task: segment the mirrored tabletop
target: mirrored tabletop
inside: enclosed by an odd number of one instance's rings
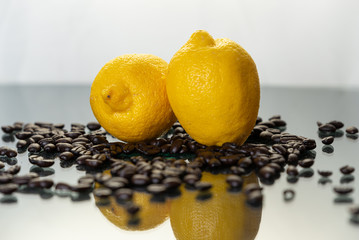
[[[126,192],[108,197],[102,186],[101,178],[114,174],[113,166],[120,165],[118,158],[99,171],[88,167],[83,167],[75,161],[66,161],[66,157],[60,160],[59,155],[43,156],[54,161],[53,165],[39,164],[36,159],[29,158],[29,149],[21,151],[16,147],[19,141],[17,132],[7,133],[1,132],[0,148],[17,150],[16,157],[4,151],[0,157],[0,188],[12,194],[0,193],[0,240],[35,239],[197,239],[299,240],[303,239],[350,240],[359,239],[359,183],[358,134],[347,134],[346,129],[352,126],[359,127],[359,89],[293,88],[262,86],[259,115],[264,123],[271,119],[285,120],[286,126],[263,127],[273,129],[272,137],[279,130],[286,134],[281,137],[299,136],[310,145],[314,139],[317,147],[310,146],[299,163],[288,164],[289,154],[295,147],[286,146],[285,161],[274,181],[265,181],[257,177],[267,175],[255,170],[241,174],[242,188],[231,189],[227,177],[239,168],[227,168],[204,170],[200,173],[202,182],[211,184],[207,191],[205,183],[194,188],[183,183],[167,193],[153,194],[140,187],[136,188],[127,183],[126,189],[133,189],[132,198],[126,201]],[[14,126],[15,122],[38,124],[63,124],[66,130],[96,121],[89,104],[90,86],[53,85],[45,86],[4,86],[0,87],[0,126]],[[193,162],[193,154],[178,155],[174,154],[149,156],[145,154],[127,154],[121,150],[119,157],[125,161],[139,161],[133,156],[142,156],[150,162],[157,156],[172,164],[187,165]],[[259,204],[248,202],[250,184],[258,184],[262,189],[258,198]],[[248,144],[258,144],[274,146],[263,133],[263,137],[250,139]],[[82,190],[78,183],[80,178],[84,181],[95,181],[91,189]],[[38,177],[39,181],[29,180],[34,186],[21,183],[21,176]],[[332,122],[326,130],[324,125],[334,120],[345,125],[331,130]],[[333,136],[334,141],[330,144],[321,143],[324,137]],[[107,142],[118,142],[118,140],[107,134]],[[271,154],[282,150],[278,147],[269,149]],[[10,183],[16,180],[16,189],[12,192]],[[97,141],[102,141],[100,136],[91,146],[93,151]],[[114,149],[124,145],[113,143]],[[289,171],[288,166],[294,166],[294,172]],[[87,127],[82,130],[91,133]],[[305,158],[310,163],[302,163]],[[6,178],[10,173],[12,180]],[[152,191],[162,191],[158,188]]]

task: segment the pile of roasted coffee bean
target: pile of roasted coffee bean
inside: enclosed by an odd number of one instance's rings
[[[0,147],[0,191],[4,194],[10,194],[16,191],[21,192],[32,192],[37,188],[46,198],[54,188],[56,193],[69,191],[79,193],[84,199],[88,199],[87,195],[91,192],[99,198],[113,196],[119,201],[127,201],[131,199],[134,190],[141,188],[154,195],[161,195],[175,193],[181,184],[203,192],[210,191],[211,183],[201,181],[202,171],[208,171],[215,174],[220,172],[229,174],[226,180],[229,191],[243,191],[247,199],[247,203],[252,206],[261,206],[263,200],[262,187],[257,184],[249,184],[242,190],[243,177],[253,172],[257,175],[262,184],[272,184],[279,178],[282,173],[286,173],[288,182],[296,182],[301,177],[311,177],[315,172],[310,168],[314,164],[316,143],[314,140],[284,132],[286,123],[278,114],[265,121],[258,117],[256,125],[246,143],[241,146],[229,142],[219,146],[206,146],[196,142],[188,135],[178,122],[174,124],[168,133],[162,137],[148,142],[128,143],[117,141],[109,142],[110,137],[97,122],[91,122],[86,125],[80,124],[71,124],[70,130],[64,129],[64,124],[56,124],[41,122],[23,124],[19,122],[1,127],[4,133],[3,140],[10,141],[17,139],[16,150],[8,147]],[[43,177],[41,169],[46,169],[53,165],[56,161],[60,161],[61,167],[70,167],[75,165],[78,170],[87,171],[86,175],[79,178],[77,185],[71,185],[64,182],[55,183],[50,179]],[[5,162],[11,165],[18,153],[22,153],[28,151],[28,159],[39,171],[22,175],[18,175],[21,166],[15,163],[5,170]],[[339,127],[329,123],[319,126],[321,132],[336,133],[330,126]],[[293,190],[288,189],[284,192],[285,200],[293,199],[294,194]],[[131,203],[127,209],[130,214],[136,213],[140,208]],[[324,171],[319,171],[322,176],[329,177],[331,173]],[[329,139],[323,144],[328,144],[333,141]],[[94,190],[95,182],[99,187]],[[344,194],[343,189],[337,190]],[[106,170],[110,173],[105,175]]]

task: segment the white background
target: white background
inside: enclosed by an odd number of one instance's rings
[[[205,29],[215,38],[227,37],[239,43],[251,54],[257,65],[262,85],[314,86],[319,87],[328,86],[350,88],[359,86],[359,0],[302,0],[298,1],[282,0],[183,0],[179,1],[163,0],[133,0],[127,1],[111,0],[0,0],[0,84],[56,84],[60,83],[73,84],[91,84],[97,73],[106,62],[117,56],[128,53],[149,53],[157,55],[169,62],[171,57],[187,40],[196,29]]]

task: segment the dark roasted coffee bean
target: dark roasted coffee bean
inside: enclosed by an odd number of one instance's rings
[[[114,194],[117,200],[127,201],[132,199],[133,195],[133,190],[132,190],[128,188],[123,188],[116,190]]]
[[[282,155],[278,154],[274,154],[270,155],[270,159],[269,157],[270,162],[279,164],[280,166],[284,166],[286,162],[285,158]]]
[[[30,162],[40,167],[49,167],[53,165],[55,161],[52,159],[43,159],[41,156],[40,160],[34,159]]]
[[[355,126],[351,126],[351,127],[346,128],[346,133],[351,134],[357,134],[358,132],[358,130]]]
[[[45,145],[49,144],[51,144],[49,143],[54,144],[54,140],[51,138],[45,138],[41,139],[37,142],[43,147],[45,147]]]
[[[197,175],[193,174],[187,174],[183,179],[186,184],[193,185],[197,182],[199,181],[199,177]]]
[[[97,122],[88,122],[90,123],[86,123],[88,124],[86,125],[89,130],[93,131],[97,130],[101,128],[101,125]]]
[[[133,174],[131,181],[133,185],[137,186],[141,186],[148,185],[150,182],[150,180],[146,175],[136,174],[134,176]]]
[[[318,172],[317,170],[318,174],[324,177],[328,177],[332,175],[332,171],[326,171],[318,170]]]
[[[40,140],[44,138],[44,136],[36,134],[34,135],[32,135],[30,139],[35,140],[33,141],[37,143],[39,140]]]
[[[11,175],[16,175],[21,170],[21,166],[19,165],[16,165],[12,166],[6,170],[6,173],[13,174]]]
[[[71,186],[71,190],[77,192],[88,192],[92,190],[92,184],[84,183],[78,183],[80,184],[72,185]]]
[[[354,172],[355,170],[355,168],[347,165],[345,166],[344,166],[340,168],[340,172],[344,174],[350,174]]]
[[[214,168],[221,166],[222,166],[222,165],[221,161],[217,160],[219,159],[213,158],[209,160],[208,165],[209,167]]]
[[[316,148],[316,143],[314,139],[304,139],[303,142],[303,144],[307,150],[312,150]]]
[[[258,125],[263,125],[268,127],[271,128],[275,127],[275,124],[271,121],[267,121],[263,122],[259,122],[261,123]]]
[[[56,124],[54,124],[53,127],[59,129],[63,129],[65,125],[66,124],[58,123]]]
[[[299,174],[298,170],[295,166],[291,165],[290,164],[287,168],[286,173],[290,176],[297,176]]]
[[[283,197],[285,201],[290,201],[294,199],[295,195],[295,194],[294,190],[288,189],[286,190],[284,190],[283,193]]]
[[[9,134],[13,132],[14,131],[14,127],[10,125],[5,125],[7,126],[1,126],[2,131],[5,133]]]
[[[72,151],[70,150],[74,147],[71,144],[67,143],[57,143],[56,146],[58,152],[67,152]]]
[[[243,179],[239,176],[235,175],[229,175],[228,177],[227,175],[226,181],[230,186],[232,188],[242,188],[243,183]]]
[[[271,163],[273,162],[269,163],[265,166],[271,167],[275,172],[279,174],[282,170],[281,164],[280,166],[278,163]]]
[[[36,178],[30,174],[25,174],[27,175],[23,175],[21,176],[17,175],[13,177],[12,182],[20,185],[28,184],[28,183],[31,179]]]
[[[236,175],[241,176],[246,174],[246,170],[245,169],[238,166],[232,166],[230,169],[231,173]]]
[[[71,152],[65,151],[67,152],[62,152],[59,156],[60,160],[67,161],[72,160],[74,158],[74,154]]]
[[[0,169],[3,169],[5,166],[6,165],[2,162],[0,162]]]
[[[350,193],[354,191],[355,190],[351,187],[343,186],[339,186],[341,187],[334,187],[333,190],[337,193],[341,195],[345,195]]]
[[[60,182],[56,184],[55,189],[60,190],[71,190],[71,186],[69,184],[61,182]]]
[[[0,176],[0,184],[7,183],[11,182],[13,178],[13,175],[8,173],[2,173]]]
[[[133,215],[140,211],[141,207],[136,204],[132,203],[130,203],[125,206],[125,210],[130,214]]]
[[[262,167],[266,165],[270,162],[269,158],[264,156],[261,156],[257,157],[253,159],[253,163],[258,167]]]
[[[108,143],[108,142],[105,136],[97,135],[95,136],[90,139],[92,143],[96,145],[97,144]]]
[[[259,135],[260,138],[267,140],[271,140],[271,139],[273,135],[274,134],[268,131],[262,131]]]
[[[167,189],[165,185],[163,184],[151,184],[147,186],[147,191],[153,194],[159,194],[164,193]]]
[[[14,192],[18,189],[18,185],[14,183],[6,183],[8,184],[4,184],[0,185],[0,192],[4,194],[10,194]]]
[[[170,153],[173,154],[179,153],[179,152],[181,149],[183,142],[183,140],[181,139],[177,139],[173,141],[171,146],[170,149]]]
[[[334,125],[327,123],[325,124],[324,124],[320,126],[319,125],[319,129],[318,127],[319,131],[326,132],[334,132],[336,131],[336,127]]]
[[[259,174],[258,172],[260,178],[267,180],[273,180],[276,175],[276,173],[271,167],[265,166],[261,168],[260,167]]]
[[[166,189],[171,189],[179,187],[181,184],[181,180],[177,177],[169,177],[163,180],[163,184],[168,188]]]
[[[86,160],[84,161],[87,166],[96,168],[101,166],[103,165],[103,161],[95,159],[90,158],[86,158],[88,159],[84,159]]]
[[[156,184],[161,183],[163,178],[162,174],[158,174],[154,173],[152,174],[151,174],[150,178],[152,183]]]
[[[60,138],[55,141],[56,145],[58,143],[67,143],[71,144],[72,142],[72,138],[68,137],[62,137],[64,138]]]
[[[54,182],[50,179],[45,179],[35,178],[31,180],[30,180],[28,184],[29,187],[32,188],[51,188],[53,186]]]
[[[337,128],[335,129],[339,129],[343,127],[345,125],[340,121],[332,120],[334,121],[330,121],[329,124],[333,125]]]
[[[82,135],[82,133],[78,131],[72,131],[65,133],[65,136],[73,139],[78,137]]]
[[[308,168],[312,166],[314,163],[314,159],[308,158],[307,159],[301,160],[298,162],[300,166],[304,168]]]
[[[41,150],[41,146],[37,143],[31,143],[28,147],[28,151],[31,153],[38,152]]]
[[[328,145],[333,143],[334,139],[334,137],[333,136],[329,136],[327,137],[326,137],[322,139],[322,143]]]
[[[25,131],[21,132],[17,132],[15,135],[17,139],[24,140],[32,136],[33,134],[30,132]]]
[[[239,160],[237,165],[245,169],[246,169],[250,168],[253,164],[253,163],[251,159],[252,158],[247,157],[243,158],[242,158]]]
[[[109,180],[110,178],[111,180],[111,176],[106,174],[99,173],[95,175],[95,181],[101,184],[105,183],[104,182]]]
[[[261,192],[262,191],[254,191],[250,192],[247,196],[247,198],[246,200],[247,204],[254,207],[258,207],[262,205],[263,200],[263,196]]]
[[[257,183],[251,183],[247,184],[244,188],[244,192],[247,196],[248,195],[252,192],[255,191],[260,191],[264,188],[260,187]]]
[[[274,123],[275,127],[282,127],[286,126],[286,122],[280,119],[272,119],[271,122]]]
[[[92,159],[92,156],[90,155],[82,155],[76,158],[76,163],[81,165],[86,164],[86,160],[88,159]]]
[[[123,182],[119,181],[115,181],[111,179],[109,180],[105,182],[104,181],[104,186],[114,191],[115,190],[125,187],[125,184]]]
[[[135,149],[135,145],[131,143],[129,143],[125,144],[122,148],[122,149],[125,154],[129,154],[132,153]]]
[[[93,192],[96,197],[102,198],[106,198],[110,196],[111,196],[112,192],[111,189],[103,187],[95,189],[94,190]]]
[[[28,141],[24,140],[20,140],[16,143],[16,147],[19,148],[23,148],[28,146],[29,145]]]
[[[274,150],[278,153],[282,155],[286,155],[287,151],[285,147],[283,145],[279,144],[275,144],[272,146],[273,150]]]
[[[288,160],[287,160],[289,165],[297,165],[298,161],[298,155],[296,154],[292,154],[294,153],[288,155]]]
[[[200,181],[196,182],[194,186],[197,190],[201,191],[205,191],[211,189],[213,185],[211,183],[207,182],[198,182]]]
[[[95,182],[95,177],[93,175],[87,174],[88,175],[83,176],[78,179],[78,183],[81,183],[91,185]]]

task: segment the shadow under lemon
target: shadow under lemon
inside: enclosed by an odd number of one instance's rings
[[[229,192],[226,180],[227,175],[221,174],[214,175],[208,172],[204,172],[201,181],[210,182],[214,185],[208,192],[202,192],[186,189],[183,183],[180,188],[181,195],[176,198],[170,198],[163,202],[153,201],[153,196],[145,192],[134,191],[133,197],[131,201],[141,207],[140,211],[133,217],[128,213],[123,205],[118,203],[114,197],[109,197],[105,205],[100,203],[104,200],[94,196],[95,200],[100,211],[111,223],[124,230],[133,231],[142,231],[151,229],[157,227],[170,217],[170,221],[173,232],[176,238],[180,240],[200,240],[202,239],[215,240],[219,239],[224,240],[253,240],[257,234],[261,220],[262,208],[260,207],[256,208],[248,207],[246,203],[246,198],[242,191],[238,192]],[[244,182],[243,187],[250,183],[258,183],[258,179],[254,173],[244,178]]]
[[[222,174],[214,175],[204,171],[201,181],[210,182],[214,185],[208,194],[208,198],[202,198],[198,191],[185,190],[183,184],[181,187],[181,197],[170,200],[170,221],[175,237],[180,240],[203,240],[201,239],[215,240],[219,239],[224,240],[253,240],[257,234],[261,220],[262,208],[256,208],[248,207],[246,203],[246,196],[241,192],[229,192],[226,180],[226,175]],[[258,178],[253,173],[244,179],[243,187],[250,183],[258,183]]]

